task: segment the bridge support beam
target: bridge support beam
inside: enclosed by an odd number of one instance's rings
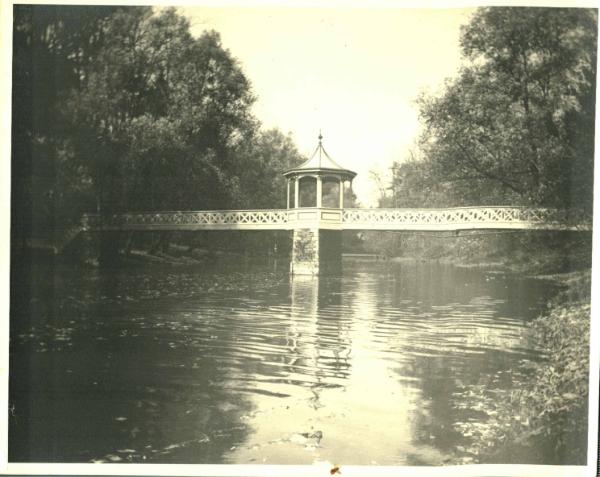
[[[292,275],[329,275],[341,272],[342,266],[342,232],[339,230],[328,230],[313,228],[299,228],[293,230],[293,235],[292,258],[290,266],[290,271]]]

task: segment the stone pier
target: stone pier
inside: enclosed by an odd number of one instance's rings
[[[342,243],[342,232],[338,230],[329,230],[314,228],[299,228],[293,230],[293,237],[292,258],[290,266],[290,272],[294,275],[330,275],[340,273],[342,268],[342,255],[341,251]]]

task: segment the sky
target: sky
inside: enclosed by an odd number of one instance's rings
[[[179,12],[190,18],[193,35],[200,35],[204,30],[213,29],[220,33],[223,45],[238,59],[258,98],[253,110],[265,128],[277,127],[285,133],[290,133],[301,153],[309,157],[317,146],[320,129],[323,135],[323,145],[330,156],[341,165],[358,173],[353,188],[363,206],[376,206],[378,190],[370,176],[370,170],[389,175],[392,162],[404,160],[417,137],[420,127],[416,100],[421,92],[439,93],[445,79],[456,75],[461,61],[459,44],[460,26],[468,22],[472,9],[335,8],[254,6],[250,7],[182,7]]]

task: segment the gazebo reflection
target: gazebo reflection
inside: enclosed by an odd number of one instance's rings
[[[351,351],[350,322],[345,316],[342,304],[342,282],[340,278],[325,278],[317,276],[296,276],[290,283],[291,307],[290,348],[296,356],[294,362],[307,368],[303,371],[313,377],[312,387],[315,394],[315,401],[318,401],[318,389],[343,386],[350,373],[350,355]]]

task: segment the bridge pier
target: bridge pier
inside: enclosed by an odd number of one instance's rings
[[[340,273],[342,268],[342,232],[339,230],[330,230],[314,228],[299,228],[293,230],[293,237],[292,256],[290,266],[290,271],[292,275],[328,275]]]

